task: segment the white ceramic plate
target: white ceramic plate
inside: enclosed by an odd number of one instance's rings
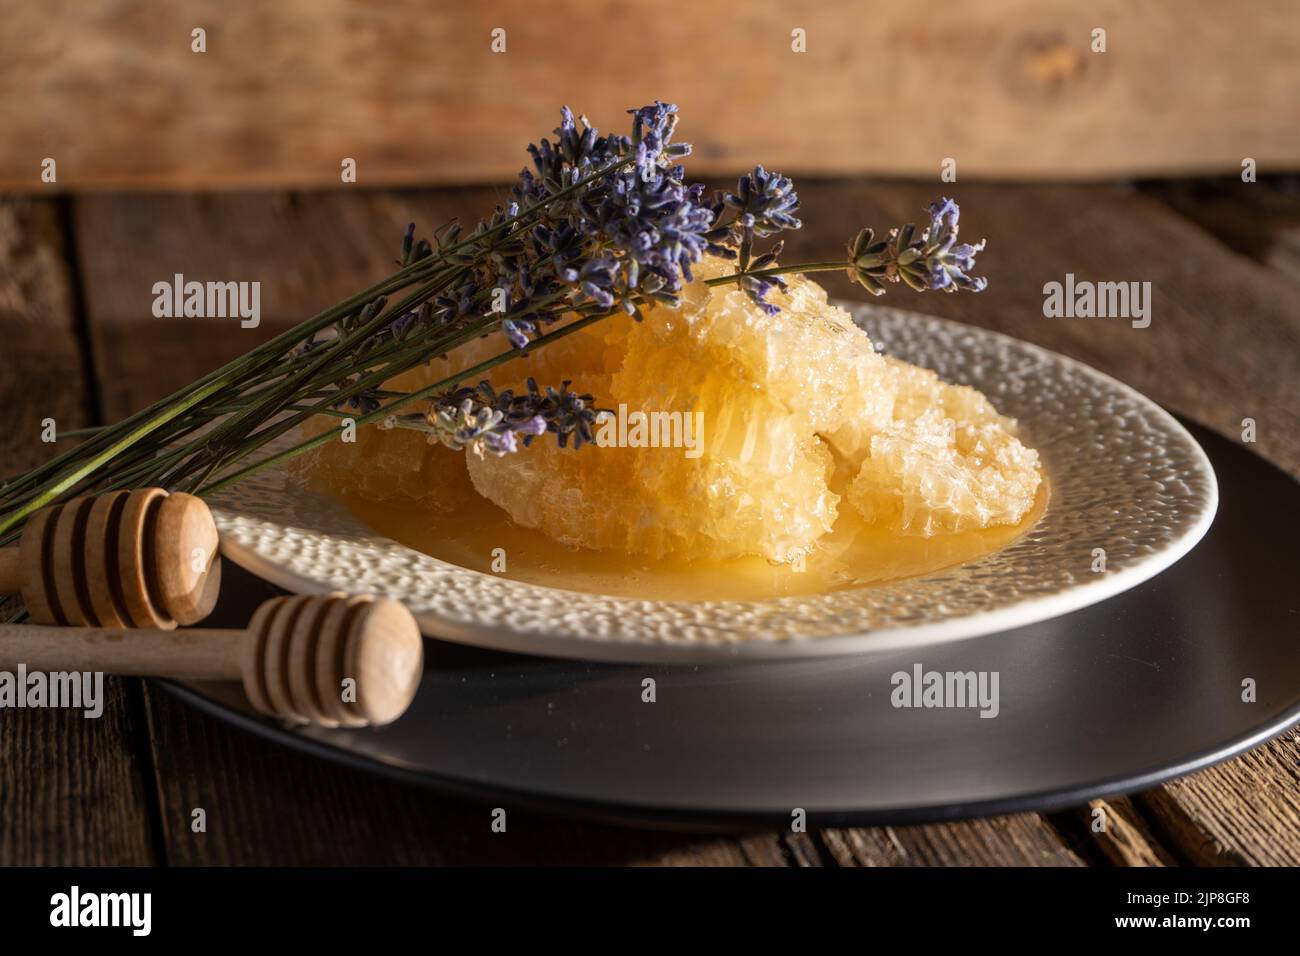
[[[1187,553],[1206,532],[1217,508],[1217,485],[1211,465],[1200,447],[1172,416],[1129,387],[1072,359],[1006,336],[938,318],[868,305],[845,304],[885,352],[936,371],[949,382],[971,385],[988,395],[1000,411],[1019,420],[1022,438],[1039,451],[1052,488],[1048,509],[1035,526],[996,554],[926,577],[826,594],[755,601],[655,601],[587,594],[518,582],[448,564],[374,533],[340,503],[289,482],[284,471],[267,470],[212,500],[226,557],[291,592],[320,593],[336,590],[380,593],[405,602],[429,636],[501,650],[606,661],[674,662],[870,653],[966,638],[1041,621],[1095,603],[1150,578]],[[1094,573],[1095,548],[1104,548],[1106,571]]]

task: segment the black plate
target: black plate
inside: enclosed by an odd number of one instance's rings
[[[1226,759],[1300,722],[1299,487],[1290,477],[1236,444],[1189,423],[1217,470],[1222,504],[1213,526],[1193,552],[1159,576],[1117,597],[1053,620],[988,636],[888,655],[700,666],[594,664],[485,651],[429,640],[424,683],[410,711],[390,728],[360,731],[292,730],[254,716],[236,685],[165,685],[179,697],[229,722],[330,760],[505,807],[528,807],[618,822],[690,827],[787,826],[796,807],[815,825],[919,822],[1076,805],[1098,796],[1138,790]],[[927,671],[999,673],[999,716],[985,720],[973,709],[901,709],[891,705],[892,675],[919,664]],[[240,625],[259,601],[279,591],[233,568],[212,626]],[[643,679],[655,679],[656,702],[643,702]],[[1242,701],[1245,679],[1256,684],[1256,701]]]

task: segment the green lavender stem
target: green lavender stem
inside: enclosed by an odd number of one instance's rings
[[[84,455],[111,442],[113,435],[127,430],[175,403],[189,398],[196,392],[217,381],[227,384],[241,373],[270,357],[275,358],[303,339],[347,316],[377,296],[402,286],[389,287],[396,277],[390,277],[264,343],[238,359],[202,377],[195,382],[160,400],[114,425],[103,428],[91,439],[55,457],[43,465],[12,481],[0,486],[0,494],[6,497],[40,482],[47,475],[53,474],[76,457]]]
[[[48,486],[38,495],[0,520],[0,533],[4,532],[54,500],[61,494],[74,486],[111,459],[159,427],[222,388],[220,382],[214,382],[164,411],[156,415],[98,454],[87,463],[74,469]]]
[[[823,262],[784,266],[777,266],[765,269],[753,271],[743,271],[704,280],[706,285],[713,287],[738,282],[745,278],[763,278],[791,274],[814,273],[832,271],[844,271],[847,267],[847,263],[843,260],[835,262]]]

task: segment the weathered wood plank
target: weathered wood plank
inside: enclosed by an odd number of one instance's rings
[[[1237,759],[1210,770],[1180,780],[1138,798],[1170,841],[1176,841],[1192,862],[1202,865],[1245,865],[1300,866],[1300,733],[1294,732],[1268,746],[1257,748]]]
[[[53,418],[57,431],[68,431],[87,424],[91,398],[77,337],[72,293],[58,208],[54,201],[10,200],[0,202],[0,325],[4,338],[4,361],[0,363],[0,401],[5,409],[4,428],[0,435],[0,473],[5,479],[41,463],[60,450],[61,445],[42,442],[43,420]]]
[[[1269,177],[1248,184],[1236,179],[1152,181],[1142,184],[1143,190],[1201,226],[1233,249],[1300,281],[1300,177]]]
[[[102,716],[87,720],[80,711],[11,709],[0,711],[0,865],[97,865],[142,864],[155,861],[139,746],[142,737],[138,699],[133,698],[135,682],[107,678]],[[0,404],[6,411],[0,436],[0,470],[6,477],[41,463],[60,446],[41,442],[42,419],[51,418],[63,432],[88,424],[90,400],[75,324],[73,296],[58,206],[50,201],[0,201],[0,333],[4,358],[0,365]]]
[[[1178,863],[1134,802],[1128,797],[1115,797],[1107,800],[1095,799],[1083,807],[1055,816],[1058,826],[1067,821],[1074,844],[1082,854],[1097,855],[1115,866],[1170,866]]]
[[[38,7],[7,3],[0,52],[0,187],[40,191],[43,158],[58,161],[58,189],[337,185],[344,157],[356,159],[361,183],[372,185],[497,181],[513,175],[525,160],[522,145],[551,130],[561,103],[586,111],[601,128],[622,127],[624,109],[658,97],[682,104],[699,171],[730,171],[760,162],[792,172],[936,175],[944,157],[956,159],[961,177],[1069,177],[1236,170],[1247,154],[1267,169],[1299,165],[1294,91],[1300,84],[1300,20],[1285,0],[1237,5],[1228,15],[1215,0],[1077,4],[1064,0],[1020,0],[946,5],[925,18],[906,6],[838,0],[794,7],[777,0],[718,6],[679,0],[552,0],[543,16],[527,0],[433,5],[412,0],[363,7],[341,0],[289,0],[275,4],[96,5],[50,0]],[[206,28],[206,53],[191,51],[191,30]],[[1092,30],[1106,29],[1107,52],[1092,53]],[[506,52],[491,51],[494,29],[505,30]],[[807,52],[792,52],[794,30],[805,30]]]
[[[192,196],[88,197],[76,203],[77,233],[85,283],[90,332],[108,417],[120,417],[169,393],[283,330],[393,271],[404,223],[400,206],[375,196],[323,195],[307,203],[279,193],[275,195]],[[189,280],[260,282],[261,325],[243,329],[239,319],[156,318],[152,313],[155,282],[171,282],[177,273]]]
[[[1012,815],[953,824],[868,828],[848,828],[824,831],[819,835],[835,861],[841,866],[1081,866],[1085,864],[1037,814]]]

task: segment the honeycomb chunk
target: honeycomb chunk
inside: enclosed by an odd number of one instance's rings
[[[705,260],[678,308],[652,307],[641,324],[623,316],[608,319],[487,373],[496,388],[521,387],[530,375],[546,386],[572,379],[571,389],[592,393],[614,419],[598,426],[598,439],[633,434],[626,424],[639,413],[677,415],[678,437],[697,442],[650,448],[628,442],[560,449],[550,436],[501,459],[431,447],[416,433],[363,429],[350,451],[326,445],[313,464],[333,481],[377,500],[399,497],[438,509],[468,488],[503,508],[518,525],[540,530],[563,545],[685,560],[757,555],[779,563],[813,552],[847,505],[869,522],[905,535],[929,536],[1020,522],[1033,505],[1041,479],[1037,454],[1016,439],[1015,425],[974,389],[944,383],[932,372],[880,355],[848,313],[830,303],[822,287],[803,276],[788,277],[788,289],[769,297],[781,310],[770,317],[733,284],[710,288],[700,281],[733,268],[722,260]],[[504,338],[494,334],[394,379],[387,387],[408,390],[422,387],[506,350]]]
[[[1015,423],[999,414],[985,396],[970,387],[945,384],[933,372],[887,358],[894,397],[893,422],[874,433],[852,455],[861,464],[846,497],[868,523],[885,524],[902,534],[927,536],[1018,523],[1032,507],[1041,481],[1037,453],[1020,442],[1015,433]]]
[[[601,407],[629,414],[665,412],[701,423],[699,447],[585,447],[575,453],[544,440],[505,459],[467,459],[474,486],[525,526],[539,528],[562,543],[591,548],[608,548],[655,557],[720,558],[754,553],[781,562],[810,550],[835,522],[839,497],[828,487],[835,461],[818,431],[834,426],[859,404],[852,391],[854,363],[878,360],[866,336],[809,281],[795,279],[778,315],[769,316],[733,287],[710,290],[699,281],[686,290],[682,309],[651,308],[644,323],[616,317],[594,327],[583,356],[571,355],[564,374],[597,396]],[[726,266],[706,263],[700,278]]]

